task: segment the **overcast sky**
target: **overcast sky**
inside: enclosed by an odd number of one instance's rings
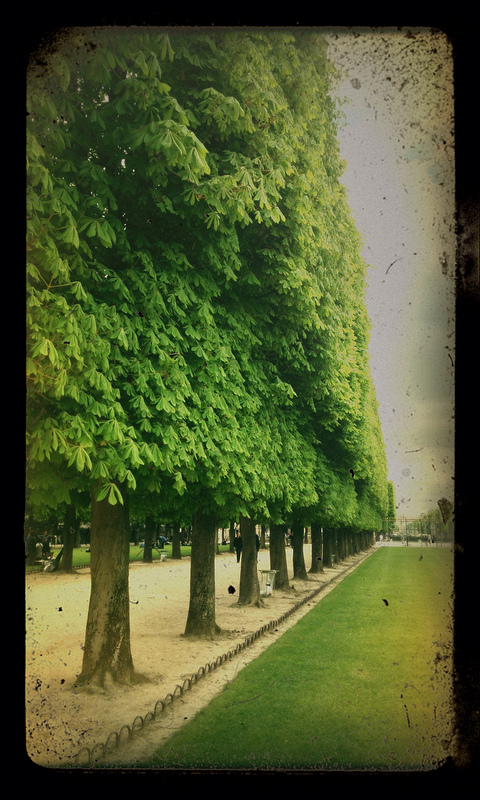
[[[340,134],[341,152],[348,165],[343,180],[347,188],[350,206],[364,245],[363,255],[368,265],[367,305],[372,323],[370,357],[388,459],[389,476],[396,488],[397,514],[413,518],[436,507],[442,495],[453,501],[454,481],[454,261],[455,257],[454,214],[453,64],[448,37],[430,29],[357,29],[338,29],[329,34],[329,55],[345,75],[336,93],[349,101],[343,108],[347,121]]]

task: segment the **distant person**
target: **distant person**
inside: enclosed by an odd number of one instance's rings
[[[62,548],[55,558],[52,558],[44,568],[44,572],[53,572],[59,570],[60,561],[62,557],[64,549]]]
[[[45,533],[42,540],[42,556],[48,558],[50,555],[50,546],[48,534],[45,531]]]
[[[242,539],[240,535],[241,534],[237,534],[234,539],[234,547],[236,552],[237,562],[238,563],[239,563],[241,555],[242,549]]]

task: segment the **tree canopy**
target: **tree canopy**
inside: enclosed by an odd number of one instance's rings
[[[44,61],[32,61],[28,74],[27,173],[28,254],[27,261],[27,500],[32,509],[69,503],[73,492],[95,486],[97,499],[122,503],[121,486],[163,509],[175,508],[187,516],[199,508],[227,521],[241,513],[261,519],[285,519],[298,507],[324,522],[374,530],[388,513],[386,461],[367,352],[369,323],[364,304],[365,272],[360,243],[340,180],[342,167],[336,135],[340,115],[333,94],[335,77],[322,39],[316,31],[256,30],[71,29]]]

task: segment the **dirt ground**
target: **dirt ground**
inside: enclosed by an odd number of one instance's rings
[[[137,758],[153,751],[211,700],[248,663],[279,637],[342,579],[344,575],[372,552],[374,548],[318,575],[310,575],[308,581],[292,581],[289,591],[276,591],[263,599],[263,607],[239,606],[236,595],[228,592],[228,586],[239,587],[240,567],[233,553],[216,557],[216,620],[223,632],[212,640],[190,640],[183,636],[188,611],[190,558],[149,564],[133,563],[130,570],[131,647],[135,669],[149,678],[148,682],[129,688],[112,688],[104,694],[87,694],[74,690],[75,681],[81,670],[85,630],[90,592],[90,572],[86,569],[71,574],[51,573],[31,573],[26,575],[26,751],[29,759],[40,766],[83,765],[83,756],[76,758],[82,749],[105,744],[109,736],[155,709],[155,704],[175,693],[174,699],[161,714],[114,751],[104,763],[113,767],[116,759],[129,760],[133,768]],[[248,636],[281,615],[324,584],[323,590],[275,628],[261,635],[250,645],[201,678],[181,694],[179,688],[201,668],[232,650]],[[260,550],[257,569],[270,569],[269,552]],[[306,570],[310,568],[310,545],[305,545]],[[287,547],[287,563],[292,577],[292,550]]]

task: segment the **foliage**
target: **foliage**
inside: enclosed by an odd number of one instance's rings
[[[395,491],[395,487],[392,481],[389,480],[387,485],[388,497],[388,519],[390,525],[394,525],[396,521],[396,510]]]
[[[120,483],[142,502],[177,511],[211,509],[226,520],[243,512],[262,519],[280,518],[300,506],[345,521],[372,528],[386,512],[386,465],[367,357],[368,321],[364,307],[365,267],[359,255],[360,243],[339,178],[343,169],[336,140],[337,108],[331,96],[334,77],[320,36],[310,31],[113,29],[72,29],[45,63],[31,64],[28,83],[28,226],[27,299],[28,347],[27,488],[31,507],[57,506],[97,482],[100,499],[121,503]]]

